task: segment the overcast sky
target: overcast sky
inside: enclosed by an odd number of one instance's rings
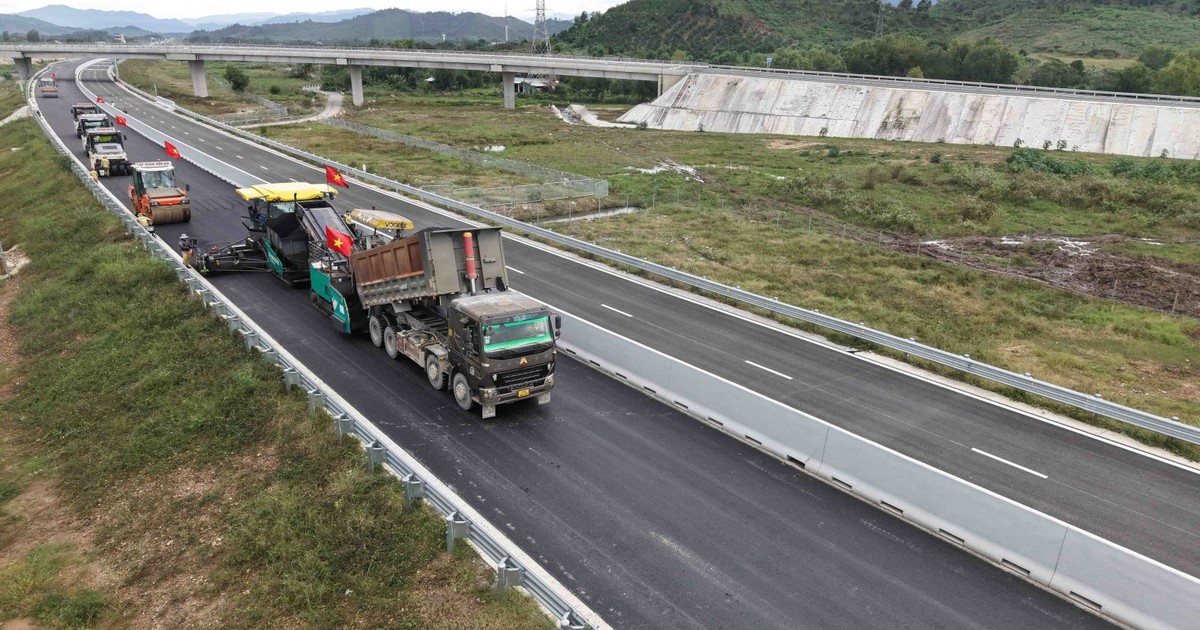
[[[249,4],[243,0],[207,0],[201,3],[150,3],[134,0],[0,0],[0,13],[9,14],[42,7],[51,4],[62,4],[81,9],[124,10],[146,13],[159,18],[190,18],[208,15],[256,12],[292,13],[297,12],[315,12],[366,7],[378,9],[397,8],[419,11],[479,12],[491,15],[504,15],[505,0],[444,0],[432,6],[428,0],[401,0],[381,1],[343,0],[338,3],[331,3],[326,0],[258,0]],[[547,13],[577,15],[581,12],[603,10],[622,3],[627,0],[546,0]],[[512,0],[508,2],[509,15],[529,20],[535,15],[535,0]]]

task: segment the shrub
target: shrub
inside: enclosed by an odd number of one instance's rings
[[[832,145],[828,147],[827,156],[831,158],[835,158],[839,157],[841,152],[839,147]]]
[[[929,159],[931,163],[938,164],[942,162],[943,156],[942,152],[934,152]]]
[[[1015,172],[1031,171],[1052,173],[1058,175],[1069,176],[1082,175],[1090,172],[1091,168],[1088,163],[1081,160],[1068,161],[1060,160],[1049,155],[1044,151],[1039,151],[1035,149],[1019,148],[1010,154],[1006,160],[1010,171]]]
[[[277,95],[281,94],[282,90],[279,85],[271,85],[268,90],[271,95]]]

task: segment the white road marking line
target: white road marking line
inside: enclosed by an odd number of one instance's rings
[[[244,160],[244,158],[242,156],[238,155],[235,154],[235,158],[236,158],[240,160]]]
[[[1021,470],[1028,473],[1039,477],[1043,479],[1048,479],[1047,475],[1038,472],[1020,465],[975,448],[971,448],[972,451],[990,458]]]
[[[299,180],[297,180],[294,178],[289,178],[290,181],[299,183]]]
[[[745,363],[763,370],[788,380],[794,380],[793,377],[756,363],[749,360],[745,360]]]
[[[506,266],[507,269],[521,275],[525,275],[525,272],[519,270],[510,266]]]
[[[258,165],[264,170],[269,170],[269,168],[267,166],[263,165]]]
[[[190,137],[190,132],[184,131],[185,136],[186,135],[189,135]]]
[[[630,314],[614,308],[605,304],[601,304],[602,307],[619,314],[631,318],[634,317]]]

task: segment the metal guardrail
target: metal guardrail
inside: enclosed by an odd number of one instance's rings
[[[488,168],[493,168],[541,180],[542,183],[516,186],[480,188],[448,186],[444,188],[452,191],[449,196],[466,201],[482,199],[493,205],[585,197],[603,197],[608,195],[609,185],[607,180],[597,179],[455,147],[426,139],[390,131],[337,118],[319,120],[323,124],[349,130],[353,132],[424,149]]]
[[[179,107],[179,112],[229,133],[304,159],[316,165],[329,164],[350,175],[498,225],[508,227],[569,248],[581,251],[607,262],[620,264],[653,274],[695,289],[757,307],[773,313],[803,321],[887,348],[968,373],[997,383],[1200,446],[1200,428],[1103,399],[1099,394],[1089,395],[1034,378],[1029,374],[1020,374],[971,359],[968,355],[958,355],[868,327],[862,323],[857,324],[759,295],[603,247],[370,173],[315,154],[214,121],[194,112]],[[144,97],[150,96],[135,87],[123,84]]]
[[[281,370],[285,388],[290,391],[298,387],[307,394],[309,411],[323,410],[330,416],[339,439],[348,436],[358,439],[365,451],[368,469],[375,470],[380,466],[403,482],[406,506],[416,499],[423,499],[445,517],[447,525],[447,547],[452,550],[457,539],[467,539],[497,572],[497,589],[521,586],[555,617],[560,628],[575,630],[608,628],[599,618],[459,496],[296,359],[202,276],[183,264],[178,254],[140,224],[124,204],[101,184],[91,178],[86,168],[53,131],[42,116],[32,92],[27,90],[26,95],[38,123],[58,153],[68,157],[71,170],[100,203],[123,223],[127,231],[153,255],[172,267],[180,281],[199,297],[204,306],[225,322],[232,334],[241,338],[249,350],[257,352]]]

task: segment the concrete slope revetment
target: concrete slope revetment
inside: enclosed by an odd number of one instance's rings
[[[1041,148],[1048,141],[1051,147],[1095,153],[1200,159],[1200,112],[1199,108],[992,93],[980,93],[822,82],[810,80],[693,73],[671,87],[652,103],[638,105],[621,117],[619,121],[663,129],[717,132],[837,137],[1005,146],[1020,145]]]

